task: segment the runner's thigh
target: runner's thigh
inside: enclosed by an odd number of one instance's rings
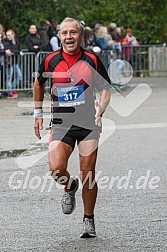
[[[93,171],[93,175],[94,177],[95,166],[97,157],[98,145],[98,140],[96,140],[92,139],[94,140],[81,141],[78,145],[79,152],[80,156],[80,171],[84,172],[83,176],[85,176],[89,171]]]
[[[67,168],[67,163],[70,156],[73,150],[73,149],[70,145],[58,140],[54,140],[49,143],[49,162],[52,169],[53,166],[54,170],[60,169],[59,170]]]

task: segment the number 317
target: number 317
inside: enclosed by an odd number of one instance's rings
[[[71,93],[67,94],[68,93],[64,94],[64,100],[69,101],[70,99],[70,101],[78,99],[77,98],[77,93]]]

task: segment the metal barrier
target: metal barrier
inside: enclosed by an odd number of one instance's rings
[[[36,55],[35,53],[27,52],[25,51],[22,56],[14,55],[10,57],[6,57],[2,55],[0,57],[0,91],[7,91],[8,89],[9,71],[14,71],[10,76],[10,81],[17,80],[16,87],[17,90],[31,90],[33,87],[33,83],[34,79],[32,75],[33,72],[37,72],[40,64],[45,56],[51,52],[40,52]],[[167,76],[167,47],[161,46],[146,45],[142,45],[137,47],[122,46],[121,58],[127,61],[131,64],[133,68],[134,76]],[[103,50],[98,55],[102,61],[107,71],[111,68],[109,68],[111,61],[111,51]],[[13,69],[11,70],[11,66],[18,65],[20,69],[21,73],[21,77],[17,76],[18,72]],[[49,83],[45,86],[49,88]]]
[[[3,55],[3,61],[1,61],[0,74],[0,91],[8,91],[10,88],[18,90],[28,90],[32,89],[33,85],[33,78],[32,73],[36,71],[36,54],[34,53],[24,52],[23,56],[19,55],[12,55],[9,57],[4,57]]]
[[[18,88],[22,90],[23,89],[28,89],[28,90],[33,88],[33,83],[34,81],[33,74],[36,70],[37,69],[36,62],[36,55],[35,53],[31,53],[27,52],[23,54],[24,55],[20,57],[20,67],[22,75],[22,81],[20,83]]]
[[[138,77],[143,76],[167,76],[167,47],[159,45],[141,45],[137,47],[129,46],[122,46],[121,58],[127,61],[131,64],[133,69],[134,75]]]

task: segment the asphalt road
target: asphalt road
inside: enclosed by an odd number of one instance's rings
[[[33,118],[30,113],[34,110],[30,107],[31,98],[21,97],[17,100],[0,99],[0,157],[0,206],[0,251],[35,252],[113,252],[148,252],[167,251],[167,150],[166,144],[167,140],[167,78],[135,78],[130,81],[129,88],[122,91],[123,96],[127,98],[123,103],[119,95],[113,90],[112,107],[109,107],[105,113],[104,119],[111,127],[105,127],[103,134],[104,143],[100,145],[97,163],[97,179],[99,186],[99,190],[95,213],[97,238],[91,239],[80,239],[79,237],[82,226],[83,209],[80,188],[76,194],[77,202],[77,207],[74,213],[69,216],[62,215],[60,203],[63,191],[49,178],[45,180],[48,173],[47,146],[45,142],[39,143],[33,133]],[[69,161],[69,171],[74,175],[78,176],[78,153],[76,148]],[[48,115],[44,122],[44,129],[42,135],[46,136],[49,120]],[[35,163],[33,158],[43,153],[41,160]],[[14,155],[25,151],[20,159]],[[135,91],[140,83],[145,83],[137,92]],[[47,106],[45,112],[50,111]],[[132,110],[136,104],[136,110]],[[126,114],[127,109],[130,115]]]

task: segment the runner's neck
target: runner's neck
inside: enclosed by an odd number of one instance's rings
[[[81,56],[82,52],[81,49],[79,52],[73,55],[71,55],[63,51],[62,50],[62,55],[65,60],[68,64],[69,68],[71,68],[77,61]]]

